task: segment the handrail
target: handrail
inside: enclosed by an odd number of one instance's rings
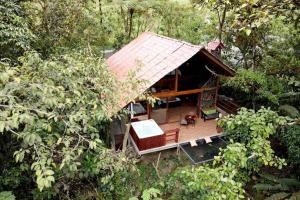
[[[164,141],[165,145],[168,141],[175,141],[175,143],[178,143],[179,135],[179,130],[181,129],[177,128],[176,129],[166,130],[164,133]],[[171,139],[167,139],[167,137],[172,137]]]

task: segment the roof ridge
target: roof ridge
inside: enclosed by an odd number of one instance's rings
[[[191,43],[178,39],[172,38],[167,36],[161,35],[150,31],[146,31],[144,32],[140,35],[144,34],[148,34],[152,35],[166,39],[173,41],[180,42],[190,46],[193,47],[199,48],[199,50],[205,47],[203,46],[205,45],[195,45]]]

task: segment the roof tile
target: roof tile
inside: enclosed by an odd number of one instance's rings
[[[111,71],[114,72],[119,79],[122,80],[126,79],[129,71],[136,70],[139,66],[141,70],[137,72],[136,79],[144,79],[148,82],[140,89],[144,91],[150,87],[156,82],[162,78],[167,74],[177,68],[200,51],[203,47],[163,36],[148,32],[145,32],[125,46],[120,50],[107,59],[107,63]]]

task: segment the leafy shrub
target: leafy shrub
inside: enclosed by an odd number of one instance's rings
[[[284,116],[288,116],[292,118],[296,118],[300,117],[300,114],[298,110],[296,110],[298,109],[290,105],[283,105],[278,108],[280,114]]]
[[[0,192],[0,200],[15,200],[15,197],[11,191],[2,191],[4,192]]]
[[[9,161],[14,156],[16,162],[27,164],[32,172],[31,177],[36,182],[37,187],[41,190],[55,186],[59,187],[58,192],[62,188],[71,191],[73,185],[77,185],[83,180],[100,178],[102,184],[110,183],[109,179],[119,172],[133,166],[134,159],[129,159],[122,153],[118,153],[108,148],[102,139],[108,136],[103,129],[112,116],[117,114],[120,108],[119,104],[123,98],[132,98],[120,94],[122,89],[131,87],[128,82],[121,84],[110,74],[107,67],[98,57],[85,53],[73,53],[44,60],[36,53],[32,52],[19,59],[21,66],[13,67],[8,63],[0,62],[0,134],[11,137],[11,142],[16,145],[6,157]]]
[[[171,195],[171,199],[180,199],[184,200],[195,199],[240,199],[244,198],[245,192],[243,188],[243,184],[234,180],[234,178],[237,172],[236,170],[226,170],[222,167],[213,168],[209,166],[205,165],[206,166],[197,166],[194,170],[190,169],[182,169],[175,174],[168,180],[167,185],[167,190]]]
[[[142,200],[163,200],[160,198],[159,197],[161,193],[158,189],[154,188],[150,188],[148,189],[143,191],[142,196],[141,195]],[[136,197],[132,197],[128,200],[140,200]]]
[[[261,174],[259,179],[257,183],[253,186],[254,189],[259,192],[264,194],[265,197],[269,197],[267,199],[271,200],[272,199],[285,199],[289,197],[289,199],[293,199],[298,196],[299,198],[299,194],[293,193],[294,192],[298,191],[300,188],[300,181],[294,178],[279,178],[272,175],[265,174]]]
[[[269,139],[271,135],[275,133],[277,128],[281,125],[284,125],[286,122],[285,118],[278,116],[278,114],[270,109],[262,108],[256,112],[250,109],[241,108],[237,115],[225,116],[223,119],[219,120],[219,125],[224,128],[224,131],[227,136],[235,142],[239,142],[245,144],[248,150],[249,156],[255,157],[252,164],[252,170],[257,171],[261,165],[266,165],[275,166],[281,168],[284,163],[284,160],[276,157],[272,148],[271,147]]]
[[[286,128],[286,130],[281,133],[281,139],[286,146],[287,148],[288,157],[288,161],[293,165],[296,166],[300,166],[300,126],[299,124],[295,124]]]
[[[35,37],[29,28],[27,21],[21,16],[24,14],[23,11],[16,1],[6,0],[0,0],[0,40],[0,58],[9,58],[16,62],[18,56],[22,55],[24,51],[29,50],[31,47],[30,43],[32,42]]]

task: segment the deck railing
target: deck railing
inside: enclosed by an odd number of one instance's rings
[[[168,142],[175,141],[173,142],[178,143],[179,135],[179,128],[175,128],[177,129],[173,129],[165,131],[163,136],[165,144],[165,146]]]

